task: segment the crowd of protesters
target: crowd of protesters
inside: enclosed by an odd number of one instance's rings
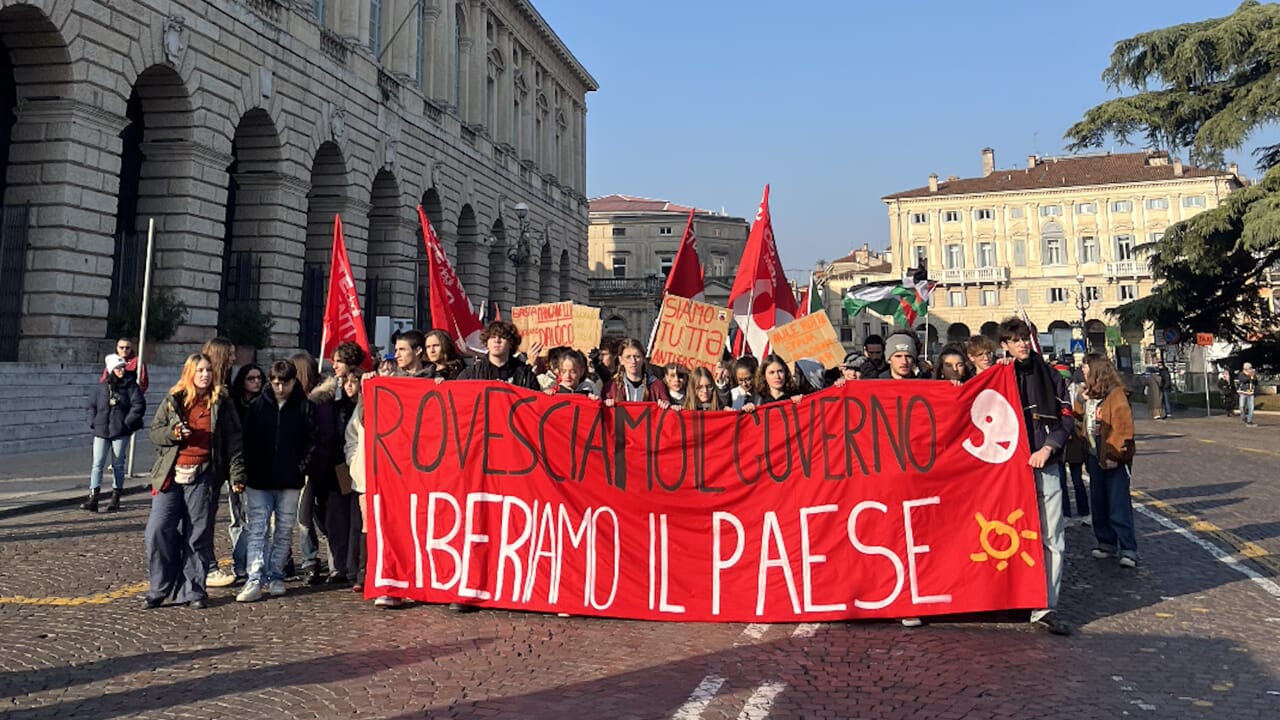
[[[235,600],[245,603],[286,594],[285,579],[299,573],[306,584],[326,583],[363,590],[365,570],[365,472],[363,455],[362,382],[375,374],[443,382],[459,379],[494,380],[549,394],[576,393],[605,403],[650,402],[674,411],[751,412],[768,403],[800,401],[807,393],[853,381],[936,379],[960,385],[1002,362],[1014,365],[1039,503],[1048,603],[1031,620],[1054,634],[1069,634],[1072,628],[1054,614],[1061,582],[1065,526],[1072,513],[1068,490],[1074,491],[1076,515],[1094,531],[1096,558],[1116,558],[1122,567],[1136,567],[1138,556],[1129,490],[1135,430],[1127,390],[1110,359],[1101,354],[1088,354],[1078,368],[1048,361],[1033,350],[1033,331],[1024,321],[1013,317],[1000,324],[998,342],[982,335],[944,346],[930,361],[915,333],[905,329],[866,338],[862,351],[848,354],[838,368],[827,369],[808,361],[789,363],[777,356],[728,358],[712,369],[650,365],[641,341],[607,338],[588,355],[570,347],[531,347],[527,356],[517,353],[523,339],[514,324],[491,322],[481,334],[486,353],[464,360],[450,336],[440,330],[398,332],[393,348],[373,359],[357,343],[343,342],[328,359],[333,373],[322,377],[316,359],[303,351],[265,366],[237,363],[233,344],[216,337],[186,359],[178,381],[160,402],[148,435],[158,454],[150,478],[154,501],[145,534],[150,580],[144,606],[154,608],[168,601],[204,608],[209,587],[241,586]],[[96,512],[107,451],[115,455],[113,493],[107,511],[117,510],[123,483],[123,441],[142,425],[146,376],[126,339],[120,341],[88,406],[95,440],[89,498],[82,507]],[[214,527],[225,496],[232,553],[230,571],[219,567],[213,552]],[[400,606],[404,600],[387,594],[373,601],[379,608]],[[295,527],[300,536],[298,562],[293,557]],[[376,372],[361,371],[371,359]],[[328,557],[319,557],[323,538]],[[455,611],[474,609],[455,602]]]

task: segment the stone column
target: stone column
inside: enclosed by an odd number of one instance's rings
[[[106,328],[114,249],[113,233],[119,181],[121,142],[119,134],[128,123],[128,118],[70,99],[24,100],[18,105],[9,154],[7,201],[10,205],[30,204],[18,359],[27,362],[86,362],[99,360]]]
[[[512,55],[510,49],[510,33],[504,26],[497,29],[497,46],[504,59],[504,64],[496,79],[497,87],[494,112],[495,118],[495,127],[490,129],[495,142],[514,145],[513,122],[513,99],[514,95]]]
[[[260,268],[258,307],[274,318],[271,347],[292,347],[296,342],[300,327],[303,267],[307,232],[306,197],[310,185],[303,180],[278,173],[241,173],[236,176],[238,186],[236,215],[233,237],[237,245],[234,249],[252,250]]]
[[[487,56],[488,44],[486,32],[486,12],[483,0],[469,0],[468,21],[467,29],[470,40],[470,45],[467,57],[468,72],[466,77],[467,81],[467,112],[463,117],[465,122],[473,124],[482,123],[484,119],[484,101],[487,76]]]

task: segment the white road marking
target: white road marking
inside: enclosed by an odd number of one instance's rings
[[[672,716],[672,720],[698,720],[726,680],[716,675],[707,675],[694,690],[686,701]]]
[[[809,638],[814,636],[821,625],[817,623],[803,623],[798,625],[792,634],[792,638]]]
[[[743,630],[742,637],[752,640],[759,640],[768,630],[771,626],[769,624],[751,623]]]
[[[1111,678],[1119,687],[1121,691],[1127,694],[1137,692],[1137,688],[1129,683],[1121,675],[1112,675]],[[1131,699],[1129,704],[1137,706],[1144,711],[1155,711],[1158,706],[1146,702],[1141,699]]]
[[[1175,532],[1203,549],[1216,559],[1247,577],[1274,597],[1280,599],[1280,585],[1270,579],[1263,576],[1216,545],[1198,536],[1167,517],[1141,504],[1135,504],[1134,509],[1164,527]]]
[[[777,697],[786,687],[785,683],[774,681],[764,683],[754,690],[748,699],[739,715],[737,720],[761,720],[767,717]]]

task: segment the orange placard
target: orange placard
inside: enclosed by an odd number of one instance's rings
[[[1196,346],[1208,347],[1214,345],[1214,336],[1210,333],[1196,333]]]
[[[541,341],[541,356],[545,356],[551,347],[574,345],[574,311],[572,302],[566,301],[554,303],[515,307],[511,308],[511,321],[521,333],[522,343],[519,350],[526,353],[534,341]]]
[[[805,316],[769,331],[768,336],[772,350],[788,362],[804,359],[814,359],[825,368],[834,368],[842,362],[846,351],[838,339],[829,318],[825,313],[817,312]]]
[[[650,353],[650,364],[660,366],[673,362],[682,364],[691,369],[698,367],[713,369],[720,361],[725,345],[731,315],[728,309],[672,295],[664,295],[658,326]]]

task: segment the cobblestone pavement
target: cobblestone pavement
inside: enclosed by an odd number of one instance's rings
[[[144,564],[142,532],[150,499],[131,495],[120,514],[91,516],[69,508],[0,520],[0,715],[7,719],[139,717],[716,718],[1280,718],[1280,591],[1273,570],[1223,541],[1234,535],[1274,552],[1279,495],[1274,455],[1280,424],[1247,431],[1224,419],[1139,422],[1144,439],[1134,487],[1157,502],[1138,514],[1142,563],[1135,571],[1089,557],[1089,528],[1070,527],[1062,614],[1080,627],[1073,638],[1051,637],[1020,623],[933,623],[914,630],[883,622],[806,625],[676,624],[559,617],[501,611],[457,615],[440,606],[413,605],[397,610],[377,610],[348,590],[291,584],[285,597],[244,606],[233,603],[234,589],[215,590],[210,609],[138,610]],[[1196,522],[1209,523],[1223,534],[1189,529]]]

